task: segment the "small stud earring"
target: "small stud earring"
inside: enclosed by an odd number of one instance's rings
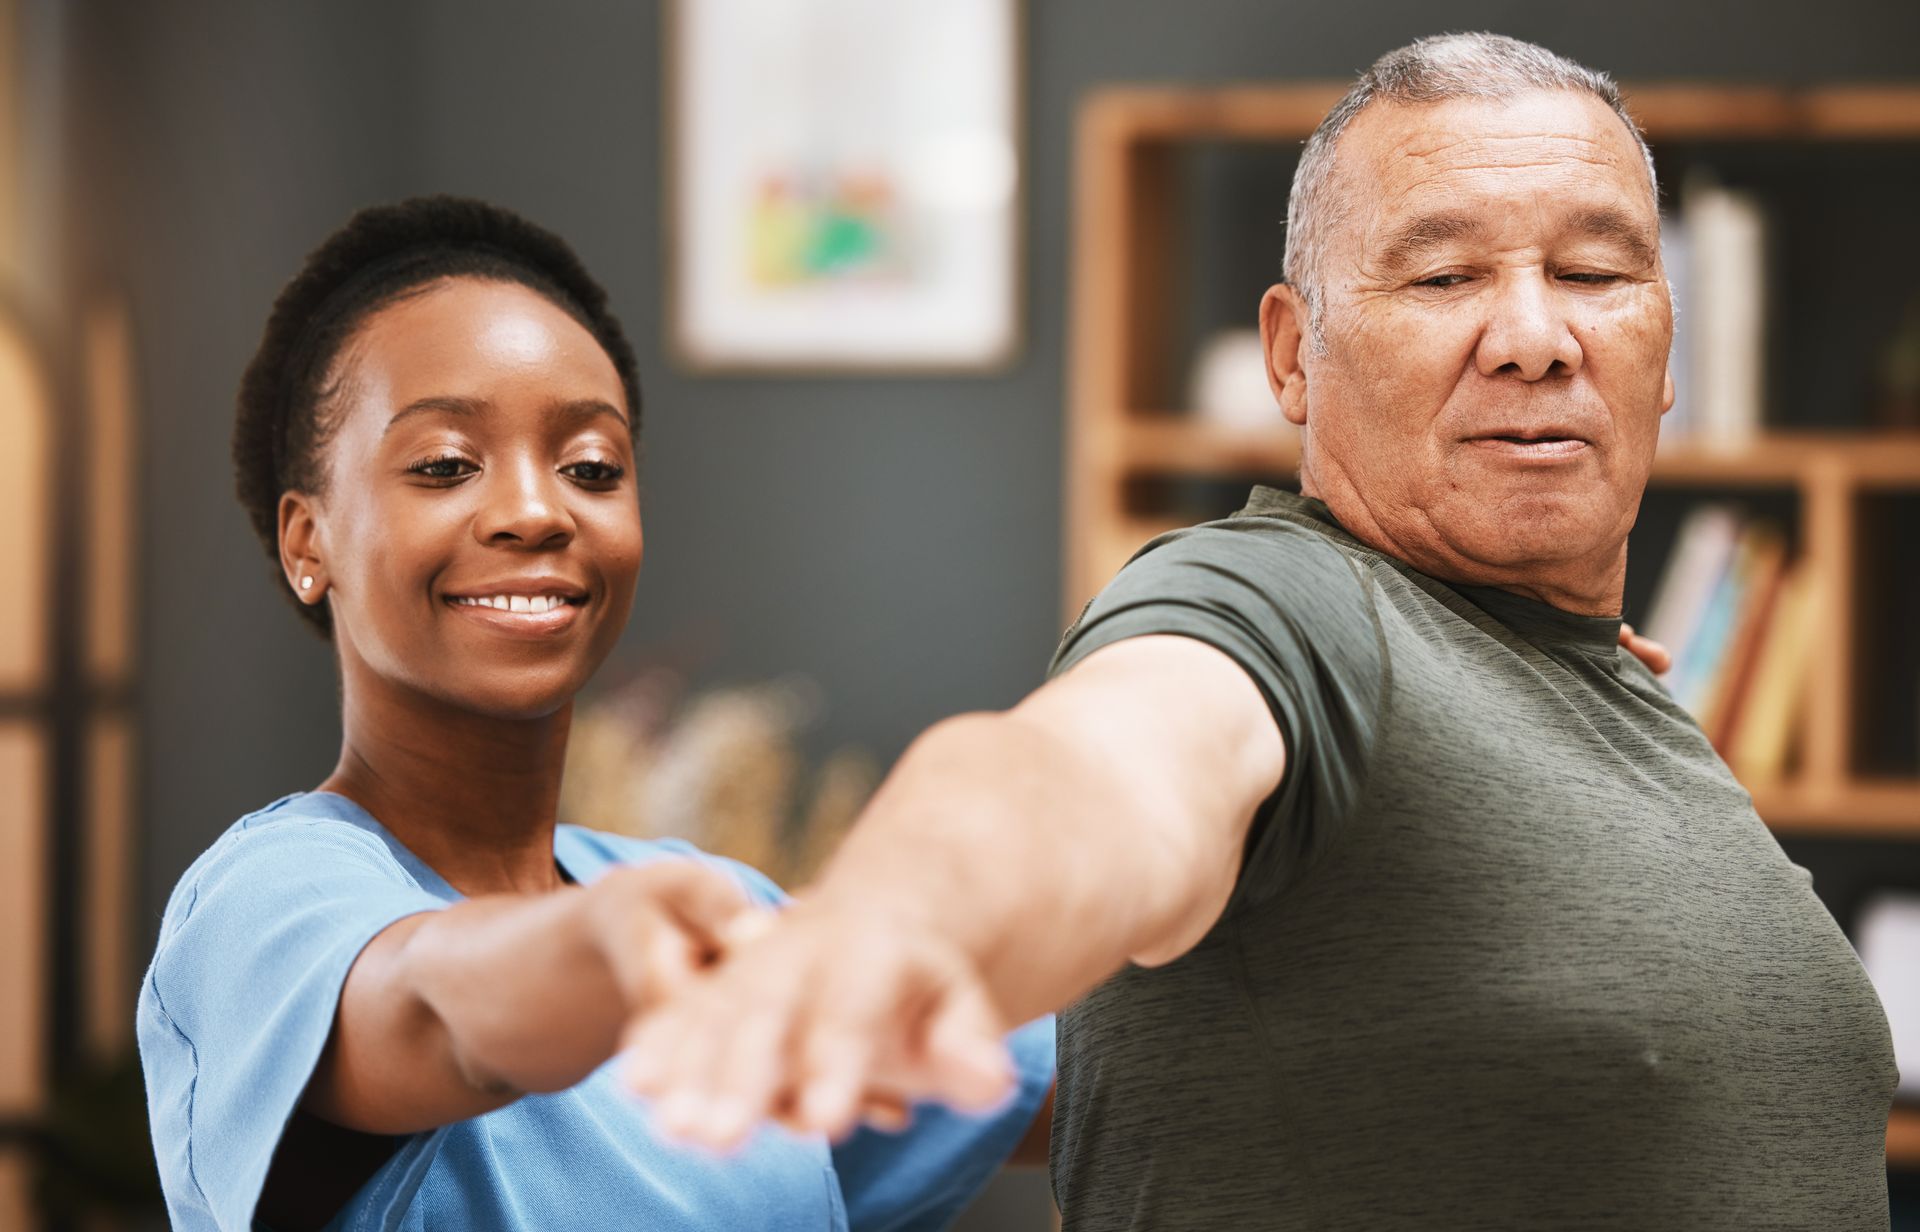
[[[311,589],[313,584],[313,578],[310,576],[303,576],[300,580],[300,588],[303,592]]]

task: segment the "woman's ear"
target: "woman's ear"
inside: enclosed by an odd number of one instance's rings
[[[1267,290],[1260,306],[1260,324],[1269,385],[1286,419],[1297,426],[1305,425],[1307,381],[1302,354],[1308,334],[1306,305],[1302,296],[1288,284],[1276,284]]]
[[[311,605],[322,601],[327,587],[327,577],[319,542],[319,529],[311,499],[304,494],[290,491],[282,494],[278,509],[278,536],[283,572],[300,601]]]

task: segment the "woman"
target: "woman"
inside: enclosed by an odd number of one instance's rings
[[[325,242],[278,299],[242,385],[234,444],[240,497],[298,612],[337,647],[345,734],[337,767],[314,791],[293,794],[237,821],[180,879],[139,1004],[139,1035],[161,1175],[175,1228],[890,1228],[939,1226],[957,1210],[1029,1129],[1052,1081],[1052,1023],[1038,1022],[1010,1037],[1008,1057],[946,1057],[956,1100],[1000,1104],[981,1118],[923,1109],[907,1133],[761,1134],[731,1159],[686,1153],[658,1142],[608,1065],[627,1026],[655,994],[717,953],[725,932],[780,897],[763,877],[675,842],[646,842],[555,824],[572,701],[622,632],[643,548],[633,469],[641,408],[633,354],[600,289],[561,240],[510,213],[473,201],[433,197],[365,211]]]

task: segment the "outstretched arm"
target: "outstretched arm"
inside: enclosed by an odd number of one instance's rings
[[[369,942],[347,975],[331,1035],[304,1097],[303,1109],[334,1125],[373,1134],[406,1134],[489,1112],[528,1092],[560,1090],[582,1079],[615,1052],[624,1023],[715,954],[719,929],[755,910],[731,876],[693,860],[667,860],[610,871],[590,886],[531,896],[494,895],[402,918]]]
[[[1233,892],[1251,819],[1280,781],[1285,755],[1278,728],[1253,680],[1225,654],[1195,639],[1149,635],[1101,649],[1006,713],[964,716],[933,727],[908,750],[820,881],[758,936],[741,943],[711,977],[691,980],[635,1032],[628,1079],[642,1092],[660,1097],[659,1115],[668,1129],[718,1145],[736,1142],[763,1116],[774,1115],[803,1130],[843,1133],[876,1095],[980,1106],[997,1099],[1008,1081],[999,1036],[1009,1025],[1068,1003],[1129,960],[1152,965],[1180,956],[1210,930]]]

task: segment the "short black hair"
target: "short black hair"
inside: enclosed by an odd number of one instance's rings
[[[616,367],[628,404],[630,432],[638,442],[641,406],[636,357],[621,325],[609,308],[607,294],[563,239],[509,210],[474,199],[435,195],[362,209],[319,245],[277,297],[240,385],[232,447],[238,496],[270,558],[276,585],[324,638],[332,636],[327,604],[303,604],[285,586],[279,557],[278,504],[287,490],[319,494],[324,486],[323,450],[336,424],[325,408],[332,390],[323,386],[340,352],[370,315],[393,302],[448,278],[465,277],[520,284],[549,300],[591,332]]]

